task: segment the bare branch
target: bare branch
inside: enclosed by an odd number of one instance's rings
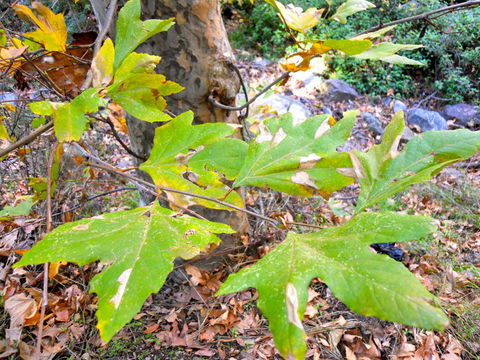
[[[480,6],[480,0],[476,0],[474,1],[468,1],[461,3],[434,10],[417,15],[397,20],[387,23],[383,23],[373,27],[363,32],[356,35],[357,36],[365,34],[376,31],[382,28],[403,23],[408,22],[419,20],[426,19],[435,14],[439,14],[437,17],[456,11],[471,9],[475,8]]]
[[[33,131],[28,135],[22,138],[13,144],[4,149],[0,149],[0,158],[19,148],[32,142],[38,137],[42,134],[53,128],[54,124],[53,121],[49,121],[49,122]]]
[[[240,106],[236,107],[228,106],[220,103],[215,100],[213,95],[210,95],[208,99],[215,106],[225,110],[234,111],[240,111],[246,108],[255,101],[262,95],[279,82],[289,77],[290,76],[290,72],[286,72],[269,84],[261,91],[246,103]]]

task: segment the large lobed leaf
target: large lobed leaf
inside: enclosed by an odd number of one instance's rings
[[[166,124],[155,130],[154,144],[149,159],[139,167],[148,173],[157,185],[185,191],[196,194],[218,198],[226,194],[228,189],[220,180],[220,175],[201,166],[191,168],[187,166],[188,159],[204,146],[231,135],[236,131],[236,126],[224,123],[205,124],[192,126],[193,113],[189,111],[176,117]],[[199,204],[207,207],[224,209],[224,207],[208,200],[197,199],[193,200],[188,196],[172,193],[167,194],[176,204],[183,205]],[[242,201],[237,192],[232,192],[224,200],[241,207]]]
[[[116,28],[116,48],[114,64],[115,69],[119,67],[123,60],[142,43],[157,33],[168,30],[174,23],[173,18],[164,20],[152,19],[144,21],[141,20],[141,4],[140,0],[129,0],[124,6],[119,13]]]
[[[25,5],[14,5],[13,8],[19,17],[32,23],[38,28],[36,31],[23,34],[27,37],[30,38],[43,45],[46,50],[55,51],[66,51],[67,32],[67,28],[65,23],[63,14],[55,14],[49,9],[38,1],[32,1],[32,7],[33,11]]]
[[[91,292],[95,292],[99,297],[97,316],[100,333],[103,340],[108,341],[139,311],[143,303],[150,294],[160,290],[168,274],[173,270],[173,260],[177,257],[188,259],[193,257],[212,243],[221,241],[214,233],[234,233],[232,229],[226,225],[184,216],[178,218],[176,213],[161,207],[156,203],[149,206],[100,216],[62,225],[47,235],[29,251],[23,257],[15,266],[20,266],[50,262],[68,261],[83,265],[99,260],[105,269],[91,280]]]
[[[164,75],[153,73],[157,64],[160,60],[160,57],[152,55],[132,52],[123,60],[121,64],[114,72],[112,85],[107,88],[107,92],[113,100],[119,104],[130,114],[142,120],[150,122],[160,122],[172,120],[170,116],[163,112],[167,104],[164,96],[170,95],[182,91],[184,88],[178,84],[171,81],[167,81]],[[109,57],[102,57],[104,48],[106,54],[110,54],[115,51],[107,40],[103,46],[102,49],[94,60],[94,70],[99,69],[96,73],[106,81],[111,65],[108,63]]]
[[[412,185],[420,183],[428,180],[446,166],[458,161],[466,160],[480,150],[480,132],[473,132],[465,129],[450,131],[434,131],[422,133],[410,140],[402,151],[398,153],[398,145],[405,126],[403,112],[398,112],[387,127],[381,144],[374,146],[366,153],[358,151],[351,151],[351,156],[357,178],[361,186],[361,190],[357,204],[357,212],[375,204]]]
[[[404,266],[385,255],[374,254],[368,246],[373,243],[398,242],[416,240],[432,232],[434,228],[430,218],[385,212],[386,213],[364,213],[337,227],[329,228],[311,234],[299,234],[289,233],[285,241],[254,265],[230,276],[220,289],[218,295],[239,291],[252,287],[257,289],[259,294],[258,305],[262,312],[267,317],[277,348],[286,359],[304,359],[306,348],[304,341],[305,333],[301,322],[304,316],[308,294],[308,287],[311,280],[317,277],[327,284],[333,293],[337,297],[354,311],[367,316],[373,316],[383,319],[429,329],[442,329],[448,324],[448,320],[442,310],[431,304],[434,298]]]
[[[88,119],[85,114],[97,111],[102,101],[98,94],[98,89],[91,88],[86,90],[70,102],[60,103],[45,101],[37,102],[29,104],[31,110],[34,114],[52,116],[54,123],[55,134],[59,142],[70,141],[78,141],[82,136],[88,124]]]
[[[331,116],[323,115],[307,119],[300,123],[295,123],[291,115],[287,114],[279,118],[268,119],[261,125],[259,134],[249,145],[244,162],[237,175],[233,187],[248,186],[267,186],[272,189],[296,195],[310,196],[317,192],[325,196],[351,183],[352,179],[343,175],[338,171],[351,166],[346,154],[337,152],[336,148],[345,142],[348,138],[356,117],[357,111],[348,111],[342,120],[336,123]]]

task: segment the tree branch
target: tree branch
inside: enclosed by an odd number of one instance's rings
[[[471,1],[467,1],[463,3],[457,4],[434,10],[417,15],[397,20],[388,23],[380,24],[369,29],[354,36],[357,36],[365,34],[376,31],[382,28],[403,23],[427,18],[433,15],[439,13],[443,13],[437,16],[441,16],[451,12],[456,11],[464,10],[474,8],[480,6],[480,0],[473,0]]]
[[[214,99],[213,95],[210,95],[208,99],[213,105],[222,109],[232,111],[240,111],[247,107],[255,101],[263,94],[279,82],[289,77],[290,76],[290,72],[286,72],[269,84],[261,91],[246,103],[240,106],[236,107],[229,106],[222,104],[218,102]]]
[[[53,121],[49,121],[49,122],[33,131],[28,135],[22,138],[13,144],[4,149],[0,149],[0,158],[8,154],[16,149],[28,144],[32,142],[39,136],[52,128],[53,128],[54,124]]]

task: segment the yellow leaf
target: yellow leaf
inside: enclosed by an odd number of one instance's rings
[[[69,262],[63,261],[59,261],[61,262],[53,262],[49,264],[49,271],[48,276],[49,274],[49,279],[52,279],[58,274],[60,266],[63,266],[67,264]]]
[[[0,117],[0,139],[6,139],[10,140],[10,138],[7,130],[3,124],[2,121],[3,117]]]
[[[100,50],[93,60],[91,70],[93,74],[93,80],[92,82],[94,87],[103,86],[109,85],[113,79],[113,63],[115,55],[115,49],[112,40],[107,38],[104,43]]]
[[[42,44],[46,50],[57,51],[66,51],[67,31],[64,19],[63,14],[55,14],[49,9],[40,3],[41,2],[33,1],[31,9],[24,5],[16,5],[13,7],[18,16],[24,20],[32,23],[38,27],[37,31],[26,33],[24,35]]]
[[[276,5],[287,25],[290,28],[303,33],[315,26],[319,21],[324,10],[322,9],[310,8],[304,12],[300,7],[296,7],[292,4],[288,4],[286,8],[281,2],[275,1]]]

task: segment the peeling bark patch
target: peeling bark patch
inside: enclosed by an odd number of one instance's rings
[[[177,61],[180,66],[187,72],[190,72],[191,70],[191,66],[190,61],[189,61],[187,52],[184,50],[183,49],[177,57]]]
[[[126,289],[126,286],[132,271],[132,268],[126,270],[121,274],[117,280],[120,284],[115,295],[110,301],[114,304],[116,310],[119,306]]]
[[[309,177],[308,173],[304,172],[305,171],[300,171],[291,177],[291,181],[294,183],[301,185],[305,185],[316,189],[317,188],[314,181]]]
[[[306,169],[310,169],[314,167],[318,162],[320,159],[321,161],[321,157],[313,153],[305,157],[300,157],[300,166],[299,168],[303,170]]]
[[[286,134],[282,128],[280,128],[275,135],[272,143],[273,145],[277,145],[286,138],[287,135]]]
[[[292,283],[287,283],[286,288],[286,301],[287,315],[288,321],[298,327],[299,329],[303,330],[303,326],[299,317],[298,312],[298,308],[299,308],[297,291],[295,287]]]

